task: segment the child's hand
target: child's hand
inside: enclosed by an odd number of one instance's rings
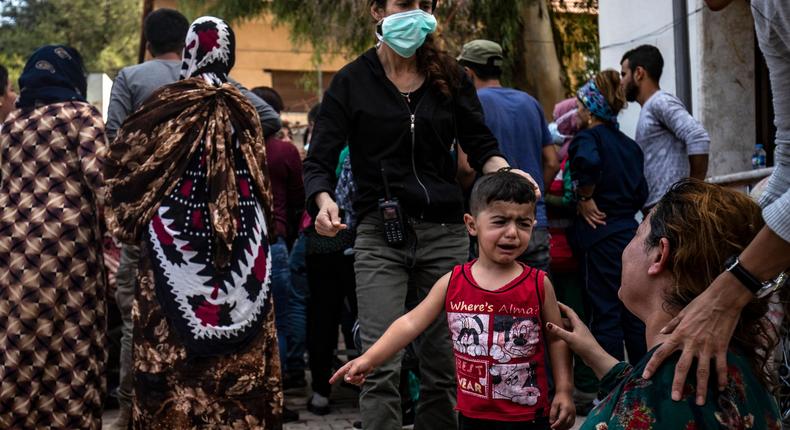
[[[552,430],[565,430],[571,428],[575,423],[575,407],[572,396],[569,392],[560,392],[556,393],[551,405],[550,420]]]
[[[331,385],[343,377],[346,382],[360,386],[365,382],[366,377],[373,369],[367,359],[365,359],[363,354],[363,356],[349,362],[336,371],[329,381]]]

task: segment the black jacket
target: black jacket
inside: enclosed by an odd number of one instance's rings
[[[638,144],[612,125],[599,125],[576,133],[569,147],[571,178],[577,186],[596,185],[592,196],[599,210],[606,214],[606,225],[600,225],[594,229],[578,215],[575,225],[579,243],[585,249],[589,249],[599,241],[615,233],[630,229],[635,231],[638,225],[634,216],[643,206],[648,196],[648,186],[643,172],[644,166],[643,154]]]
[[[348,142],[357,193],[353,206],[360,218],[377,208],[378,199],[385,196],[382,177],[382,166],[386,174],[392,195],[399,199],[404,210],[410,216],[432,222],[461,223],[463,213],[463,197],[461,188],[456,181],[457,162],[450,150],[455,137],[468,155],[470,165],[479,172],[487,159],[499,154],[497,141],[484,123],[482,109],[472,83],[464,76],[462,85],[449,99],[430,84],[415,108],[412,134],[412,113],[404,98],[386,76],[375,49],[371,49],[337,72],[324,96],[312,135],[308,156],[304,163],[305,189],[310,212],[314,215],[318,211],[313,199],[317,193],[327,192],[334,197],[335,171],[341,150]],[[457,73],[464,75],[460,66]]]

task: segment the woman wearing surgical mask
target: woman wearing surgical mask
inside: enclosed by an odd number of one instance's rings
[[[378,44],[339,71],[324,96],[304,165],[307,202],[319,234],[331,237],[346,229],[333,196],[337,158],[346,144],[350,147],[353,174],[358,188],[353,204],[359,220],[354,250],[359,318],[363,348],[368,348],[404,310],[408,285],[415,286],[418,299],[424,297],[434,282],[454,266],[467,260],[468,238],[463,222],[463,193],[455,178],[457,164],[450,151],[456,141],[468,156],[470,165],[482,174],[510,168],[498,150],[497,142],[486,126],[475,89],[455,60],[437,48],[432,34],[436,29],[435,0],[368,0]],[[421,392],[415,422],[416,428],[456,428],[454,408],[454,365],[445,322],[440,318],[426,331],[416,349],[420,358]],[[402,427],[398,382],[400,357],[396,357],[369,376],[360,396],[363,429],[393,429]]]

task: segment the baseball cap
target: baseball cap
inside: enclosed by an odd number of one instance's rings
[[[461,53],[457,59],[459,61],[467,61],[471,63],[501,67],[503,59],[503,54],[502,47],[498,44],[489,40],[478,39],[469,42],[464,45]]]

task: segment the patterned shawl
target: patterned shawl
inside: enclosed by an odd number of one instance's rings
[[[222,269],[228,265],[236,230],[235,220],[239,217],[237,181],[235,175],[233,151],[234,137],[250,171],[256,193],[266,214],[271,214],[272,202],[265,159],[265,149],[262,132],[256,110],[235,87],[227,83],[217,87],[199,78],[191,78],[163,87],[148,99],[139,110],[128,118],[111,145],[105,171],[107,179],[109,208],[108,222],[115,236],[123,241],[137,243],[150,222],[163,198],[171,193],[186,170],[187,164],[205,143],[210,221],[215,241],[214,265]],[[267,227],[274,225],[267,215]]]
[[[217,85],[228,81],[227,75],[235,63],[235,36],[233,30],[221,19],[209,16],[205,16],[197,19],[192,23],[186,39],[181,70],[181,79],[197,76],[203,77],[207,82]]]
[[[164,87],[153,94],[136,113],[127,118],[113,143],[105,167],[108,189],[108,225],[120,240],[136,243],[144,242],[150,260],[156,294],[164,312],[191,355],[225,354],[242,349],[260,332],[272,301],[268,297],[271,261],[267,239],[272,237],[272,201],[267,171],[263,135],[256,111],[247,99],[226,80],[232,60],[233,40],[226,24],[201,17],[191,27],[184,53],[189,78]]]
[[[267,226],[271,229],[271,197],[266,168],[263,135],[257,113],[247,99],[227,81],[227,75],[234,63],[235,39],[232,29],[222,20],[212,17],[200,17],[193,22],[188,33],[183,54],[182,81],[162,88],[148,99],[140,109],[126,120],[115,141],[111,146],[106,175],[111,209],[110,224],[118,238],[125,241],[138,241],[157,209],[163,197],[171,192],[185,171],[186,166],[204,142],[206,150],[210,222],[215,240],[213,265],[220,269],[228,266],[239,217],[239,203],[233,153],[234,137],[250,171],[251,176],[267,217]]]

